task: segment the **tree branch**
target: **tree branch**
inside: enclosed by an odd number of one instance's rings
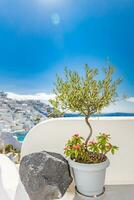
[[[89,118],[90,116],[89,115],[85,117],[85,119],[86,123],[90,130],[90,132],[85,142],[85,145],[87,149],[87,145],[92,135],[92,133],[93,133],[91,124],[89,122]]]

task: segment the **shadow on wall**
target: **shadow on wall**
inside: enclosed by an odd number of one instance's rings
[[[30,200],[28,195],[25,190],[23,185],[20,180],[19,183],[17,187],[15,198],[14,200]]]
[[[4,188],[2,181],[1,167],[0,169],[0,199],[3,200],[11,200],[11,197],[10,199],[5,189]]]

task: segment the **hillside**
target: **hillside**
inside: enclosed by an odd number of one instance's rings
[[[47,110],[50,106],[38,100],[16,100],[8,98],[6,93],[2,92],[0,92],[0,132],[11,132],[23,130],[28,130],[36,124],[41,121],[47,118],[46,117]]]

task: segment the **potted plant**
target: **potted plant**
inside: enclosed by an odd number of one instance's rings
[[[89,68],[87,64],[85,67],[85,76],[81,76],[76,72],[71,70],[65,69],[65,77],[63,78],[57,76],[54,92],[56,96],[55,100],[50,100],[51,104],[56,108],[54,109],[69,110],[74,112],[78,112],[85,117],[85,121],[89,129],[89,136],[85,139],[77,134],[73,135],[71,139],[69,139],[65,147],[64,152],[68,158],[69,164],[73,170],[74,178],[77,190],[80,193],[87,196],[91,196],[100,195],[103,191],[105,176],[106,169],[109,165],[109,161],[106,154],[110,151],[113,155],[118,148],[118,147],[111,144],[110,141],[110,134],[101,133],[97,136],[96,141],[91,140],[92,135],[93,131],[89,119],[92,115],[96,113],[100,113],[103,108],[107,106],[112,102],[115,102],[117,99],[117,88],[121,81],[121,79],[114,80],[112,79],[114,71],[114,68],[110,66],[104,69],[104,76],[102,79],[98,79],[98,68]]]

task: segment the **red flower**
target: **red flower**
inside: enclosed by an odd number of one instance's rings
[[[79,145],[74,145],[73,148],[77,150],[80,150],[81,146],[78,144]]]

